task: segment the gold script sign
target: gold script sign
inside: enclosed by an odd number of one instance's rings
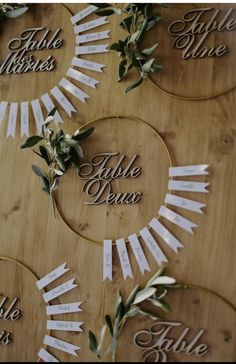
[[[119,156],[119,152],[110,152],[104,153],[97,154],[91,158],[90,163],[85,163],[81,165],[79,174],[82,179],[86,180],[83,189],[92,200],[90,201],[86,201],[85,204],[96,205],[104,203],[109,204],[136,204],[141,198],[142,192],[134,192],[130,193],[126,192],[117,194],[112,191],[112,181],[118,178],[122,178],[125,179],[138,177],[141,173],[141,167],[133,165],[138,157],[136,153],[124,168],[123,164],[126,159],[126,155],[121,155],[114,167],[109,167],[109,163],[116,157]]]
[[[8,297],[5,296],[1,294],[0,295],[2,299],[0,303],[0,319],[7,321],[9,320],[14,322],[18,320],[19,320],[22,315],[20,310],[15,308],[19,299],[18,298],[14,298],[14,300],[7,305]],[[12,337],[11,333],[4,331],[0,331],[0,345],[7,345],[11,343],[12,341]]]
[[[187,355],[194,355],[198,357],[201,357],[207,354],[208,350],[208,346],[204,343],[200,343],[200,340],[206,330],[200,329],[193,338],[191,335],[191,341],[187,337],[190,333],[191,329],[189,327],[185,327],[181,322],[157,321],[150,326],[148,330],[142,330],[137,332],[134,337],[134,342],[137,347],[144,350],[142,357],[143,357],[144,361],[161,362],[167,362],[167,352],[178,353],[184,353]],[[179,335],[174,340],[173,336],[174,332],[178,329]]]
[[[236,29],[236,18],[233,18],[233,13],[235,9],[231,8],[224,14],[222,10],[209,7],[204,8],[199,8],[191,10],[185,13],[182,18],[174,21],[168,26],[168,33],[175,38],[172,47],[182,50],[182,59],[210,57],[215,56],[219,57],[224,55],[228,50],[227,46],[223,44],[219,45],[206,46],[204,45],[210,33],[215,32],[231,31]],[[209,19],[206,23],[202,18],[209,14]]]

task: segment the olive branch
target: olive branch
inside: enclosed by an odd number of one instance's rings
[[[165,275],[165,268],[161,268],[156,273],[148,282],[144,288],[141,288],[138,284],[130,293],[126,301],[124,299],[118,290],[115,306],[115,316],[113,320],[110,315],[106,314],[105,317],[105,323],[100,332],[99,341],[92,331],[89,331],[88,338],[89,349],[95,354],[98,360],[101,360],[110,353],[112,356],[112,361],[116,362],[116,355],[119,337],[125,324],[129,318],[139,315],[144,316],[152,320],[156,320],[161,319],[160,315],[156,313],[148,311],[143,307],[143,303],[150,303],[155,307],[165,312],[169,312],[171,309],[168,303],[164,299],[168,294],[171,289],[182,288],[186,288],[188,287],[177,284],[175,279]],[[104,341],[107,329],[109,330],[110,338],[110,342],[106,350],[104,347]]]
[[[116,51],[121,59],[119,63],[119,77],[118,82],[122,81],[126,77],[127,77],[133,69],[139,73],[139,77],[128,86],[125,90],[126,93],[142,84],[145,79],[149,76],[149,74],[160,70],[162,67],[152,56],[158,45],[157,42],[148,48],[143,48],[142,44],[145,34],[149,32],[162,18],[160,14],[155,11],[154,6],[169,6],[166,4],[138,3],[128,3],[122,8],[113,7],[111,4],[105,3],[98,3],[94,4],[98,9],[94,12],[99,16],[109,16],[115,14],[120,16],[125,14],[125,18],[120,22],[120,27],[128,33],[124,40],[119,40],[111,45],[109,49]]]
[[[25,13],[28,9],[28,8],[25,4],[21,3],[13,3],[11,4],[7,3],[4,3],[0,4],[0,20],[4,17],[11,18],[15,18]]]

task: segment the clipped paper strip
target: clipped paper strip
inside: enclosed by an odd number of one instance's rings
[[[142,274],[144,274],[145,270],[147,271],[151,271],[150,267],[144,253],[140,243],[136,234],[134,233],[128,237],[131,247],[136,259],[138,265]]]
[[[83,310],[79,306],[83,303],[81,302],[76,302],[74,303],[68,303],[56,305],[51,305],[46,307],[46,313],[48,316],[62,314],[69,313],[73,313],[78,312]]]
[[[74,57],[71,65],[74,66],[97,72],[103,72],[102,68],[106,67],[105,65],[90,61],[87,60]]]
[[[121,265],[123,275],[125,280],[129,277],[133,278],[133,275],[129,259],[128,253],[126,247],[125,240],[123,239],[118,239],[117,241],[116,239],[116,244],[119,257]]]
[[[43,348],[42,347],[38,353],[38,357],[45,362],[59,362],[59,360],[57,359]]]
[[[68,263],[65,263],[58,267],[54,270],[38,281],[37,280],[36,284],[39,290],[43,289],[44,288],[51,283],[63,275],[70,270],[70,268],[66,268],[66,264]]]
[[[79,355],[75,352],[81,348],[67,342],[63,341],[51,336],[46,335],[44,339],[44,344],[56,349],[70,354],[74,356],[78,356]]]
[[[18,103],[11,103],[10,106],[10,108],[8,122],[7,137],[12,136],[13,138],[15,137],[15,133],[17,117],[18,107]]]
[[[39,99],[36,99],[31,101],[31,105],[33,110],[34,117],[36,124],[38,134],[40,134],[41,136],[42,130],[42,126],[44,122],[44,118],[40,104]]]
[[[51,91],[52,94],[58,102],[60,104],[71,118],[72,112],[77,112],[77,111],[74,107],[66,97],[59,89],[56,85]]]
[[[24,102],[21,102],[20,106],[21,114],[21,137],[25,136],[28,137],[29,133],[29,105],[28,101]]]
[[[165,200],[164,202],[171,205],[182,208],[187,210],[196,212],[202,214],[204,213],[201,209],[205,207],[207,205],[202,203],[188,199],[184,198],[171,194],[166,194]]]
[[[62,295],[78,286],[77,284],[74,284],[75,278],[74,278],[69,281],[53,289],[48,292],[44,293],[43,296],[45,302],[48,302]]]
[[[189,220],[171,210],[164,206],[161,206],[161,207],[158,212],[161,216],[185,230],[192,234],[193,234],[193,228],[197,227],[197,225]]]
[[[85,103],[86,102],[85,98],[89,98],[89,96],[75,85],[67,79],[63,78],[59,83],[59,85],[76,97],[81,101]]]
[[[112,240],[104,240],[103,245],[103,280],[110,279],[111,282],[112,280]]]
[[[155,259],[159,266],[164,262],[168,262],[168,260],[158,245],[156,241],[150,232],[147,227],[146,227],[141,230],[140,229],[140,234],[144,241],[147,246]]]
[[[169,175],[170,177],[185,176],[204,175],[208,175],[209,173],[205,170],[210,166],[206,164],[204,165],[195,165],[187,166],[173,167],[169,168]]]
[[[50,113],[50,111],[54,109],[55,106],[50,96],[46,93],[41,98],[43,103],[46,108],[47,112]],[[58,111],[56,111],[54,115],[54,121],[57,126],[59,123],[63,123],[63,121]]]
[[[179,248],[183,248],[184,247],[182,243],[171,233],[168,229],[155,218],[153,218],[149,224],[154,231],[164,240],[169,247],[177,253]]]
[[[209,191],[207,189],[207,187],[211,184],[209,183],[195,182],[187,181],[183,181],[169,180],[168,185],[168,189],[171,190],[179,191],[196,192],[209,193]]]
[[[110,45],[108,44],[104,44],[106,45],[97,45],[81,46],[77,46],[75,49],[75,54],[77,55],[88,54],[105,53],[110,51],[106,48]]]
[[[110,30],[106,31],[98,32],[82,35],[80,35],[76,36],[76,44],[80,44],[93,41],[105,39],[110,38],[110,34],[109,36]]]
[[[7,109],[8,103],[9,102],[3,101],[0,103],[0,126],[3,120]]]
[[[72,24],[74,24],[80,21],[92,13],[97,9],[97,7],[93,5],[90,5],[73,16],[72,15],[71,20]]]
[[[47,320],[47,330],[67,331],[80,332],[82,332],[81,326],[83,323],[84,322],[68,321],[63,321]]]
[[[94,28],[98,27],[107,23],[108,23],[106,15],[105,17],[102,17],[95,20],[90,21],[86,23],[81,24],[74,27],[75,34],[77,34]]]
[[[84,74],[83,73],[72,68],[70,68],[67,72],[67,76],[68,76],[88,86],[92,88],[96,88],[96,84],[101,83],[95,79]]]

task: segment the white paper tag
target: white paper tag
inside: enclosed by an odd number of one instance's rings
[[[36,124],[38,134],[40,134],[41,136],[42,130],[42,126],[44,122],[44,118],[40,104],[39,99],[36,99],[31,101],[31,105],[33,110],[34,117]]]
[[[150,267],[144,253],[140,243],[136,234],[133,234],[128,237],[128,239],[129,241],[134,254],[139,267],[142,274],[144,274],[145,270],[147,271],[151,271]]]
[[[179,248],[183,248],[184,247],[182,243],[171,233],[168,229],[155,218],[153,218],[149,224],[151,227],[170,247],[172,249],[177,253]]]
[[[112,240],[104,240],[103,245],[103,281],[107,279],[107,278],[111,280],[109,281],[112,281]]]
[[[98,27],[107,23],[108,23],[106,15],[105,17],[98,18],[94,20],[90,21],[86,23],[81,24],[74,27],[75,34],[77,34],[94,28]]]
[[[69,281],[53,289],[48,292],[44,293],[43,296],[45,302],[48,302],[62,295],[78,286],[79,285],[74,284],[75,278],[74,278]]]
[[[104,44],[106,45],[97,45],[81,46],[77,46],[75,49],[75,54],[78,55],[89,54],[104,53],[109,52],[109,49],[106,48],[110,45],[108,44]]]
[[[72,24],[74,24],[80,21],[92,13],[97,9],[97,7],[93,5],[89,5],[89,6],[79,12],[73,16],[72,15],[71,20]]]
[[[202,203],[188,199],[184,198],[171,194],[166,194],[165,200],[164,202],[171,205],[183,208],[184,209],[196,212],[202,214],[204,213],[201,209],[205,207],[207,205]]]
[[[11,136],[12,137],[14,138],[15,137],[15,133],[17,117],[18,107],[18,103],[11,103],[10,106],[10,108],[8,122],[7,137]]]
[[[6,110],[7,110],[8,102],[4,101],[3,100],[0,104],[0,126],[5,116]]]
[[[70,68],[67,72],[67,76],[68,76],[88,86],[92,88],[96,88],[96,84],[101,83],[95,79],[84,74],[83,73],[72,68]]]
[[[173,223],[187,231],[192,234],[193,234],[193,228],[197,227],[198,226],[194,223],[178,214],[164,206],[161,206],[161,207],[158,212],[160,215]]]
[[[72,60],[72,66],[74,66],[97,72],[103,72],[102,68],[106,67],[105,65],[97,63],[83,59],[78,58],[74,57]]]
[[[25,137],[24,136],[28,137],[29,135],[29,105],[28,101],[24,102],[21,102],[20,106],[21,114],[21,137]]]
[[[82,332],[81,326],[83,323],[84,322],[68,321],[63,321],[47,320],[47,330],[67,331],[80,332]]]
[[[48,316],[62,314],[69,313],[73,313],[77,312],[82,311],[80,307],[81,303],[82,302],[77,302],[73,303],[70,303],[55,305],[46,306],[46,313]]]
[[[107,31],[98,32],[87,34],[81,35],[77,35],[76,38],[76,44],[80,44],[93,41],[105,39],[110,38],[110,34],[109,36],[110,30]]]
[[[77,112],[77,111],[71,103],[66,97],[59,89],[56,85],[51,91],[52,94],[58,102],[60,104],[71,118],[72,112]]]
[[[202,175],[206,175],[210,174],[205,170],[210,166],[206,164],[202,165],[195,165],[187,166],[173,167],[169,168],[169,175],[170,177],[181,176],[187,176]]]
[[[140,234],[144,241],[147,246],[152,254],[154,258],[160,267],[162,264],[162,262],[168,262],[168,260],[158,245],[156,241],[150,232],[147,227],[146,227],[141,230],[140,229]]]
[[[48,113],[50,113],[50,111],[54,109],[55,106],[50,96],[46,93],[41,97],[42,101],[44,104]],[[63,121],[58,111],[56,111],[54,115],[54,121],[57,126],[59,123],[63,123]]]
[[[44,288],[55,280],[62,276],[63,275],[70,270],[70,268],[66,268],[66,264],[68,263],[65,263],[61,265],[38,281],[37,280],[36,284],[39,290],[43,289]]]
[[[59,362],[59,360],[57,360],[54,356],[49,353],[43,348],[42,347],[38,353],[38,357],[45,362]]]
[[[59,350],[70,354],[74,356],[78,356],[79,355],[75,352],[81,348],[64,341],[58,339],[51,336],[46,335],[44,339],[44,344]]]
[[[181,181],[169,180],[168,185],[168,189],[171,190],[179,191],[196,192],[209,193],[209,191],[207,189],[207,187],[211,184],[209,183],[197,182],[185,181]]]
[[[57,360],[54,356],[49,353],[43,348],[42,347],[38,353],[38,357],[45,362],[59,362],[59,360]]]
[[[116,239],[116,244],[119,257],[121,265],[123,275],[125,280],[129,277],[133,278],[133,275],[129,259],[128,253],[126,247],[125,240],[123,239],[118,239],[117,241]]]
[[[88,95],[67,79],[63,78],[59,83],[59,85],[65,89],[80,100],[81,101],[85,103],[86,101],[85,99],[90,97]]]

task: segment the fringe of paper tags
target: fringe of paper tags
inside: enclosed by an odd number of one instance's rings
[[[80,305],[83,303],[81,302],[66,303],[57,305],[51,305],[48,303],[70,291],[79,286],[73,282],[75,282],[75,278],[74,278],[60,285],[55,288],[50,290],[42,295],[45,302],[49,306],[46,306],[46,315],[51,316],[72,313],[78,312],[82,311]],[[64,341],[58,339],[54,337],[49,335],[45,335],[43,344],[52,348],[56,349],[74,356],[78,356],[77,351],[80,347]],[[70,321],[47,320],[47,330],[59,331],[76,332],[81,332],[83,331],[81,327],[84,322]],[[39,290],[45,289],[47,286],[62,276],[70,270],[70,268],[66,268],[66,262],[54,270],[38,281],[37,280],[36,284]],[[58,362],[60,361],[56,358],[45,349],[41,348],[38,353],[38,357],[45,362]]]
[[[96,85],[101,82],[94,78],[90,77],[74,68],[85,69],[101,73],[106,65],[82,59],[78,56],[82,55],[109,52],[108,48],[109,44],[99,45],[80,45],[85,43],[110,38],[110,30],[106,31],[84,34],[80,34],[86,31],[96,28],[108,23],[107,17],[102,17],[85,23],[79,24],[81,20],[94,12],[98,7],[90,5],[70,18],[74,28],[76,40],[75,56],[72,60],[71,66],[65,75],[70,79],[64,78],[53,88],[47,93],[41,96],[41,99],[37,99],[30,101],[24,101],[20,103],[15,102],[9,103],[6,101],[0,101],[0,126],[9,107],[7,137],[15,137],[15,133],[18,114],[19,111],[21,126],[21,137],[29,137],[29,107],[31,106],[33,113],[38,134],[41,134],[41,128],[44,121],[44,118],[41,106],[41,100],[48,113],[55,107],[52,96],[71,118],[72,113],[77,111],[76,109],[62,91],[62,88],[84,103],[89,96],[71,81],[72,79],[92,88],[96,88]],[[54,117],[56,125],[63,123],[62,117],[57,110]]]
[[[173,177],[197,176],[210,174],[206,170],[210,165],[190,165],[192,166],[173,167],[169,168],[169,175],[170,179],[168,183],[168,189],[169,193],[166,194],[164,202],[166,204],[161,206],[158,212],[159,216],[188,232],[193,234],[193,229],[198,226],[191,221],[167,207],[169,205],[201,214],[203,214],[202,208],[206,207],[206,204],[175,195],[170,191],[204,193],[210,193],[207,189],[210,183],[200,182],[196,182],[188,180],[174,180]],[[152,231],[156,234],[176,253],[185,246],[155,217],[149,223],[149,227],[142,228],[139,233],[143,241],[159,266],[168,262],[166,255],[162,251],[152,233]],[[128,241],[137,263],[142,274],[146,271],[151,270],[139,240],[138,235],[135,233],[127,237]],[[127,249],[125,238],[115,240],[115,244],[118,254],[124,279],[133,278],[133,274]],[[109,239],[105,239],[103,245],[103,280],[109,279],[112,282],[112,270],[113,242]]]

